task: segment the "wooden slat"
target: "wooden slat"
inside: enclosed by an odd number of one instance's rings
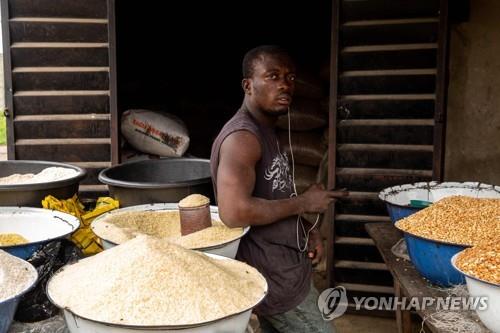
[[[436,75],[436,68],[424,68],[422,69],[385,69],[363,70],[356,70],[344,71],[339,75],[342,77],[357,77],[378,76],[397,76],[420,75]]]
[[[111,166],[111,162],[69,162],[72,164],[83,168],[87,170],[87,177],[80,183],[83,185],[87,185],[91,184],[94,185],[98,184],[99,185],[103,185],[99,182],[98,177],[98,175],[103,169]]]
[[[338,123],[338,127],[366,126],[434,126],[434,119],[351,119],[349,120],[342,120]]]
[[[356,291],[375,293],[380,293],[393,294],[394,292],[394,288],[392,287],[386,286],[372,285],[362,284],[346,283],[342,283],[342,287],[343,285],[347,290]]]
[[[358,127],[345,127],[338,127],[338,143],[359,143],[382,144],[422,144],[429,145],[433,143],[433,126],[364,126],[362,130]]]
[[[433,145],[411,145],[389,144],[340,144],[336,146],[338,151],[392,151],[415,152],[433,152]]]
[[[380,191],[385,188],[397,185],[431,180],[429,174],[433,173],[429,170],[414,170],[396,169],[387,170],[387,172],[379,171],[375,171],[371,172],[367,170],[363,172],[356,172],[350,171],[356,168],[341,168],[344,169],[352,169],[348,171],[341,170],[337,175],[338,186],[348,188],[348,190],[359,191]],[[369,206],[363,207],[366,203],[360,203],[363,213],[377,214],[382,213],[385,209],[377,212],[373,210],[367,211]]]
[[[46,47],[39,47],[19,46],[19,44],[32,44],[30,43],[18,43],[18,45],[12,47],[11,52],[14,67],[30,67],[53,66],[61,67],[63,66],[82,67],[84,66],[103,67],[108,65],[108,51],[107,44],[94,43],[95,47],[56,47],[52,46]]]
[[[336,216],[336,220],[351,221],[356,221],[375,222],[390,222],[390,218],[387,216],[362,215],[347,214],[337,214]]]
[[[105,0],[32,0],[16,0],[9,2],[11,10],[12,17],[49,17],[92,18],[107,18],[107,6]]]
[[[109,97],[107,92],[103,93],[97,92],[86,94],[66,94],[52,95],[40,92],[19,92],[14,95],[15,115],[34,115],[43,113],[48,114],[70,114],[79,113],[83,114],[104,113],[109,113]]]
[[[415,101],[420,100],[435,100],[435,94],[360,94],[358,95],[345,95],[341,96],[341,101],[378,101],[389,100],[394,101],[394,100],[398,101],[407,100]]]
[[[340,144],[338,147],[337,158],[339,167],[383,168],[396,169],[409,169],[417,167],[431,170],[433,157],[432,150],[432,145],[408,145],[408,149],[405,150],[406,145],[362,144]],[[430,147],[430,150],[423,150],[418,146]],[[356,148],[348,148],[354,146]]]
[[[437,49],[438,45],[437,43],[407,43],[405,44],[390,44],[368,45],[348,46],[341,48],[341,53],[358,53],[367,52],[371,53],[375,52],[392,51],[408,51],[423,50],[427,49],[429,50],[433,50]]]
[[[367,99],[355,98],[353,99],[345,98],[339,102],[341,106],[337,114],[340,119],[420,119],[426,119],[433,118],[434,114],[434,99],[415,99],[417,100],[405,99],[400,100],[394,99]]]
[[[335,242],[337,244],[357,245],[364,246],[370,246],[374,245],[373,240],[369,238],[346,237],[336,237]]]
[[[402,23],[398,23],[394,24],[390,23],[374,25],[343,25],[341,31],[342,46],[363,45],[386,44],[419,43],[433,43],[437,41],[437,30],[438,24],[435,20],[430,22]]]
[[[342,27],[361,26],[367,26],[390,25],[401,25],[405,24],[426,23],[438,23],[438,18],[434,17],[414,18],[395,19],[373,20],[375,19],[368,20],[352,21],[348,21],[342,24]]]
[[[60,22],[36,22],[13,21],[9,22],[11,38],[12,43],[27,42],[75,42],[98,43],[106,43],[108,39],[107,34],[107,24],[101,23],[82,23]]]
[[[92,161],[105,161],[110,159],[110,139],[105,139],[74,138],[76,139],[32,139],[16,140],[15,146],[16,150],[16,157],[19,159],[26,159],[55,161],[68,160],[77,162]]]
[[[413,68],[417,69],[434,68],[436,67],[436,48],[411,49],[393,50],[377,50],[373,47],[373,51],[355,50],[349,51],[347,47],[341,54],[342,70],[351,70],[402,69]]]
[[[415,1],[410,4],[406,1],[376,0],[367,1],[351,0],[342,1],[342,19],[346,21],[361,20],[378,19],[411,18],[420,17],[437,16],[439,8],[435,1],[431,0],[427,0]]]
[[[349,197],[339,200],[339,204],[336,205],[337,214],[360,215],[367,215],[382,216],[387,214],[387,209],[385,203],[378,199],[378,193],[383,187],[375,189],[371,185],[373,192],[369,192],[371,183],[368,183],[369,186],[364,186],[358,182],[351,186],[347,186],[347,184],[343,184],[347,188],[349,188]],[[341,177],[338,181],[344,181]]]
[[[364,76],[358,75],[345,75],[340,77],[340,82],[339,89],[340,94],[345,95],[374,94],[409,94],[418,93],[422,94],[433,93],[435,89],[435,74],[416,74],[405,74],[397,75],[390,74],[386,75],[368,75]]]
[[[383,175],[406,176],[415,176],[432,177],[432,170],[422,170],[416,169],[412,170],[404,169],[387,169],[365,168],[337,168],[336,173],[338,175],[357,175],[362,176],[371,175],[375,176],[376,175]]]
[[[65,23],[88,24],[106,24],[108,23],[107,19],[99,19],[77,18],[69,18],[47,17],[16,17],[9,20],[11,22],[24,22],[47,23]]]
[[[343,260],[339,260],[335,262],[334,266],[335,268],[354,269],[360,269],[381,270],[388,270],[387,266],[383,263],[365,262],[357,261]]]
[[[17,139],[40,139],[63,138],[107,138],[110,134],[110,123],[109,114],[91,114],[89,115],[40,115],[18,116],[14,119],[14,127],[17,134]]]
[[[69,71],[70,67],[66,67],[67,71],[65,68],[61,68],[61,71],[45,71],[43,68],[38,71],[31,71],[27,72],[23,71],[14,71],[13,73],[15,90],[105,90],[109,88],[109,73],[106,71],[88,69],[90,70],[78,71],[80,68],[74,68],[75,71]]]

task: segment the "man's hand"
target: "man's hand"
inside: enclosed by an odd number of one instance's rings
[[[310,186],[307,190],[298,197],[302,200],[302,213],[322,213],[328,208],[329,204],[333,202],[336,198],[340,198],[348,196],[348,191],[325,191],[323,184],[315,184]]]
[[[321,235],[318,229],[313,229],[310,234],[309,236],[308,249],[308,256],[312,261],[312,265],[314,266],[320,263],[323,258],[324,254],[324,248]]]

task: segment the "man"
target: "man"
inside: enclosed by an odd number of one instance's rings
[[[331,323],[323,321],[316,304],[318,293],[311,284],[312,263],[320,261],[324,251],[319,233],[316,228],[309,234],[309,244],[305,243],[305,234],[296,216],[305,213],[320,213],[325,211],[335,198],[346,194],[323,190],[319,185],[314,185],[301,195],[294,193],[294,184],[287,154],[281,152],[275,131],[275,123],[280,115],[286,115],[291,103],[295,85],[295,68],[289,55],[282,49],[276,46],[261,46],[249,51],[244,57],[242,86],[245,94],[242,106],[234,116],[223,128],[213,144],[211,158],[211,168],[221,219],[230,227],[252,226],[251,230],[241,241],[237,257],[258,269],[265,277],[269,286],[269,292],[265,299],[256,309],[263,332],[332,332]],[[305,225],[306,233],[311,228]],[[308,244],[308,254],[304,252]]]

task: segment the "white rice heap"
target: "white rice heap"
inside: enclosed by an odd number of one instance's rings
[[[121,244],[137,236],[143,234],[165,239],[189,249],[198,249],[206,247],[215,246],[229,242],[239,238],[243,232],[243,228],[229,228],[221,221],[212,219],[212,226],[196,232],[183,236],[181,234],[180,217],[178,209],[173,211],[135,211],[111,213],[102,218],[95,221],[92,225],[93,232],[100,237],[116,244]]]
[[[148,236],[139,236],[130,241],[69,266],[53,277],[48,286],[49,295],[57,305],[69,309],[76,314],[86,318],[109,323],[133,325],[179,325],[200,323],[217,319],[252,308],[266,294],[266,280],[253,268],[241,262],[229,259],[219,260],[213,259],[199,252],[187,250],[163,240]]]
[[[33,283],[37,276],[36,270],[28,263],[0,249],[0,302],[12,298],[28,288]]]
[[[50,167],[46,168],[37,174],[27,173],[29,174],[14,174],[4,177],[0,177],[0,185],[9,185],[24,184],[39,183],[57,181],[71,178],[77,175],[79,173],[75,170],[70,168],[58,167]]]

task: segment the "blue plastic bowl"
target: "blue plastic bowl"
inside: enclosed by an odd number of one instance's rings
[[[453,244],[424,238],[408,233],[403,231],[406,244],[411,261],[420,274],[432,283],[444,287],[451,287],[455,285],[465,284],[465,279],[463,275],[452,266],[451,262],[451,258],[456,254],[469,246]]]
[[[406,207],[386,202],[386,206],[392,223],[394,223],[401,219],[402,219],[417,212],[423,208]]]
[[[12,297],[6,300],[0,302],[0,333],[7,333],[11,324],[18,305],[20,301],[22,296],[32,289],[36,283],[38,279],[38,274],[35,268],[30,264],[26,263],[34,273],[35,277],[30,286],[29,286],[19,294]]]

